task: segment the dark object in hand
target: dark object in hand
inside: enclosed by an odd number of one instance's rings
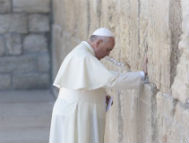
[[[108,103],[110,99],[110,96],[108,94],[106,97],[106,103],[108,107]],[[112,107],[113,104],[113,100],[111,105]]]

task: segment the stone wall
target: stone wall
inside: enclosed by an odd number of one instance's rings
[[[50,35],[50,15],[51,9],[50,4],[50,0],[0,0],[0,90],[15,89],[21,89],[44,88],[48,88],[50,83]]]
[[[87,0],[54,0],[53,5],[54,18],[53,29],[53,80],[62,61],[69,51],[82,40],[86,40],[89,36],[96,28],[104,26],[109,28],[116,34],[116,44],[114,49],[110,55],[119,61],[129,65],[131,71],[141,70],[145,53],[149,58],[148,69],[150,84],[146,84],[139,89],[133,90],[118,91],[108,90],[108,93],[114,97],[114,105],[107,114],[105,139],[105,143],[185,143],[189,142],[189,64],[189,52],[188,48],[189,44],[189,28],[188,23],[189,17],[189,0],[183,0],[180,1],[176,0],[117,0],[95,0],[91,1]],[[113,66],[103,59],[104,64],[109,68],[119,70]]]

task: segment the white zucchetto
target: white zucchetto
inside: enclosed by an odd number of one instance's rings
[[[92,34],[93,35],[99,36],[110,37],[114,37],[114,35],[109,29],[102,27],[103,28],[99,28],[95,30]]]

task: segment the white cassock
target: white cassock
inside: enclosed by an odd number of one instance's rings
[[[136,88],[143,83],[144,75],[143,71],[135,72],[129,72],[121,73],[113,71],[109,71],[95,56],[93,49],[86,41],[82,41],[79,45],[74,48],[65,58],[58,72],[53,85],[59,88],[59,92],[58,97],[54,105],[52,114],[50,132],[49,139],[49,143],[104,143],[105,122],[106,108],[106,93],[105,88],[116,88],[121,89],[132,88]]]

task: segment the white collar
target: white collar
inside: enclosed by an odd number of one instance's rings
[[[84,47],[87,47],[91,52],[95,57],[95,53],[94,50],[88,42],[84,41],[83,41],[80,43],[86,46]]]

